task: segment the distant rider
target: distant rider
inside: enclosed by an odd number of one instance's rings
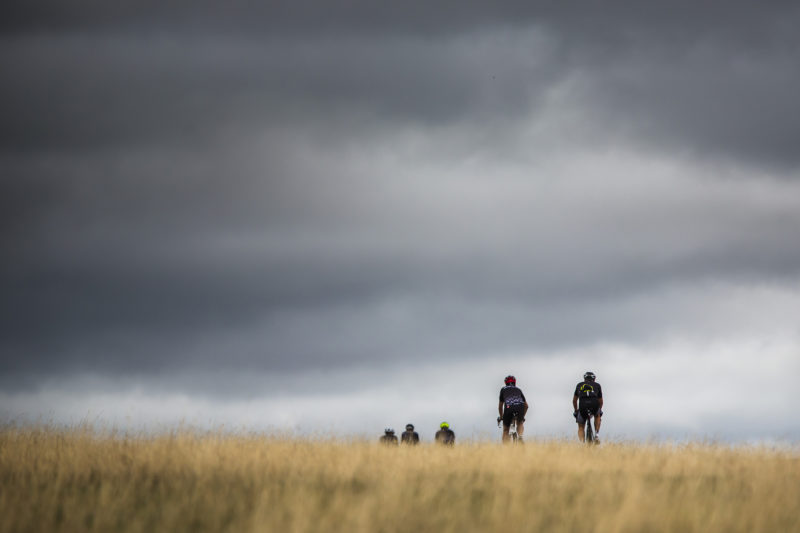
[[[455,433],[449,428],[449,423],[445,421],[440,424],[440,430],[437,431],[435,435],[435,442],[440,443],[438,444],[453,446],[455,442]]]
[[[523,435],[525,416],[529,407],[524,395],[522,391],[516,385],[516,378],[512,375],[508,375],[504,380],[505,386],[500,390],[498,410],[499,414],[498,421],[502,420],[503,424],[503,432],[502,439],[504,443],[509,441],[509,434],[510,426],[516,414],[517,436],[521,439]]]
[[[584,380],[576,385],[572,402],[574,410],[573,416],[574,416],[578,425],[578,437],[581,442],[585,442],[585,426],[590,414],[594,415],[594,425],[596,440],[597,443],[603,414],[602,408],[603,404],[602,388],[600,384],[596,382],[596,377],[593,372],[587,371],[584,375]]]
[[[379,438],[379,442],[386,445],[393,446],[391,445],[398,446],[398,440],[395,434],[394,429],[390,428],[386,428],[384,435]]]
[[[401,444],[416,445],[419,443],[419,434],[414,431],[414,425],[410,423],[405,426],[406,431],[401,434]]]

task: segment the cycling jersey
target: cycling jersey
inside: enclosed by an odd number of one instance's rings
[[[602,397],[602,389],[600,383],[589,381],[584,381],[577,384],[575,390],[574,395],[578,397],[580,402],[582,403],[587,400],[593,402]]]
[[[584,381],[577,384],[574,393],[579,399],[578,414],[576,418],[577,422],[582,425],[588,418],[589,414],[598,416],[602,416],[602,410],[600,410],[600,398],[602,398],[602,389],[599,383],[590,381]]]
[[[435,437],[435,442],[446,445],[454,445],[455,441],[455,433],[447,427],[436,432]]]
[[[398,441],[397,437],[393,434],[385,434],[379,438],[379,442],[386,445],[398,445]]]
[[[405,444],[419,444],[419,436],[417,432],[413,431],[406,431],[401,434],[401,442]]]
[[[507,409],[518,406],[523,406],[526,402],[525,396],[519,388],[513,385],[509,385],[502,388],[500,392],[499,401],[503,403]]]

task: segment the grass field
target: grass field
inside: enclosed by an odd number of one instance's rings
[[[460,444],[451,450],[424,444],[416,448],[385,448],[371,442],[285,439],[255,435],[182,433],[137,437],[105,435],[82,429],[10,428],[0,430],[0,531],[238,531],[370,531],[568,531],[635,532],[648,531],[703,532],[800,531],[800,456],[799,452],[698,445],[684,447],[610,444],[590,449],[571,442],[528,442],[524,446],[506,447],[494,443]]]

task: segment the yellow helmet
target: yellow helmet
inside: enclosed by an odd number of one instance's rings
[[[449,428],[449,423],[445,421],[440,424],[440,428],[443,429]]]

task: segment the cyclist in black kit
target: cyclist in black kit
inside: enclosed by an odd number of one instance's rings
[[[520,439],[523,437],[525,415],[529,407],[524,395],[520,389],[516,387],[516,379],[513,375],[509,375],[504,380],[505,385],[500,391],[498,408],[499,418],[503,423],[503,434],[502,439],[504,443],[509,441],[509,430],[515,414],[516,416],[517,433]]]
[[[572,402],[574,410],[573,416],[578,424],[578,437],[581,442],[585,442],[585,426],[590,414],[594,415],[594,426],[596,439],[599,443],[599,430],[601,425],[603,401],[602,388],[600,384],[596,382],[596,377],[593,372],[587,371],[584,375],[584,380],[576,385]]]
[[[455,442],[455,433],[450,428],[448,422],[442,422],[440,425],[440,430],[437,431],[435,435],[435,441],[436,443],[448,446],[454,446]]]
[[[414,425],[410,423],[406,425],[406,430],[401,435],[401,444],[416,445],[419,443],[419,435],[414,429]]]
[[[395,434],[394,429],[390,428],[386,428],[384,435],[379,438],[379,443],[390,446],[398,446],[398,440]]]

